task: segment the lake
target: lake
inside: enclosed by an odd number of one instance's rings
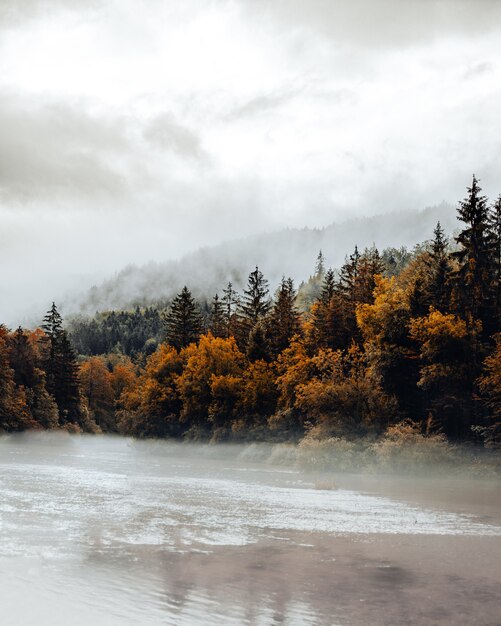
[[[257,446],[202,446],[141,441],[103,436],[92,437],[44,433],[0,438],[0,601],[2,626],[228,625],[501,624],[501,494],[498,482],[362,475],[317,475],[283,465],[269,465]]]

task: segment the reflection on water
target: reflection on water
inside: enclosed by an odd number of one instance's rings
[[[236,450],[194,448],[108,438],[40,436],[0,439],[0,544],[1,606],[8,623],[33,625],[100,624],[335,624],[378,623],[377,605],[389,592],[423,592],[419,572],[388,557],[398,548],[400,554],[429,549],[434,540],[439,546],[499,543],[501,528],[466,515],[423,508],[394,500],[347,489],[315,490],[312,477],[291,469],[286,470],[241,461]],[[486,579],[481,587],[486,607],[496,596],[496,584]],[[469,594],[480,592],[468,580]],[[443,576],[439,566],[435,576]]]

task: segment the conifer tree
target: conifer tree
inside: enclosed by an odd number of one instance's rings
[[[322,251],[321,249],[318,254],[315,266],[315,277],[320,278],[318,279],[323,279],[323,278],[325,274],[325,258]]]
[[[455,302],[458,313],[468,319],[476,318],[482,320],[484,336],[490,334],[492,330],[494,314],[493,309],[492,286],[492,250],[489,229],[489,213],[486,196],[482,195],[478,180],[474,175],[471,186],[467,188],[468,194],[466,198],[458,204],[458,219],[466,225],[456,238],[456,242],[460,245],[458,250],[453,252],[452,256],[457,262],[459,267],[453,275]]]
[[[489,226],[491,245],[491,249],[493,272],[493,284],[494,302],[497,313],[496,325],[493,332],[498,332],[501,327],[501,194],[491,207],[489,214]]]
[[[249,334],[246,353],[248,359],[252,362],[259,360],[263,360],[267,361],[270,360],[270,352],[268,340],[262,324],[259,322],[253,326]]]
[[[165,318],[165,324],[166,338],[169,344],[179,350],[198,340],[203,330],[203,324],[201,314],[199,308],[186,285],[181,292],[174,299],[168,313]]]
[[[213,298],[211,306],[209,321],[209,329],[213,336],[215,337],[228,338],[228,322],[227,320],[224,302],[219,297],[217,293]]]
[[[73,423],[86,427],[81,399],[78,376],[78,368],[76,356],[66,333],[63,329],[63,320],[57,309],[54,302],[46,315],[41,326],[44,332],[44,337],[42,338],[43,366],[46,377],[46,386],[48,391],[54,398],[58,407],[60,424]]]
[[[247,287],[244,291],[244,295],[240,304],[240,314],[245,327],[250,331],[258,322],[265,318],[269,311],[271,306],[268,282],[264,277],[262,273],[257,266],[255,270],[249,274]]]
[[[283,277],[277,292],[274,303],[268,320],[267,329],[267,333],[270,343],[270,348],[273,354],[277,355],[289,346],[290,341],[293,336],[299,332],[300,328],[300,317],[295,305],[296,293],[292,279]]]
[[[448,279],[450,270],[447,248],[449,244],[439,221],[434,230],[434,238],[432,241],[430,249],[425,257],[425,264],[427,269],[426,282],[424,288],[426,301],[428,306],[432,306],[439,311],[445,312],[449,305],[450,296],[449,292]]]

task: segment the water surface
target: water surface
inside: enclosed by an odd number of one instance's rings
[[[74,437],[47,434],[0,439],[0,561],[2,624],[49,626],[165,624],[371,624],[412,623],[500,623],[501,511],[497,484],[464,483],[444,489],[444,483],[428,480],[416,484],[400,479],[339,476],[322,490],[317,476],[248,460],[241,448],[173,445],[105,437]]]

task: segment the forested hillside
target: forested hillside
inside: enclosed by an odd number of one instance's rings
[[[249,269],[258,264],[274,289],[278,285],[283,275],[291,276],[298,285],[310,273],[313,261],[319,250],[323,251],[327,264],[338,268],[356,245],[361,249],[375,245],[381,250],[388,247],[399,248],[404,246],[412,250],[414,246],[429,238],[435,224],[440,221],[445,231],[450,235],[457,226],[453,208],[446,203],[420,211],[405,211],[348,220],[322,228],[289,229],[227,242],[211,248],[204,248],[186,256],[180,260],[161,263],[153,263],[140,267],[130,265],[110,279],[82,294],[65,301],[64,309],[93,315],[97,311],[134,308],[138,305],[147,306],[171,299],[187,284],[196,298],[201,300],[209,298],[227,282],[231,281],[235,288],[242,290],[245,286]]]
[[[38,330],[0,328],[0,427],[5,431],[60,427],[83,431],[111,431],[139,437],[167,437],[220,440],[256,439],[285,440],[341,438],[348,442],[363,438],[388,441],[409,436],[436,441],[467,441],[494,449],[501,444],[501,197],[489,203],[475,177],[456,211],[458,234],[450,240],[438,222],[427,241],[411,253],[397,247],[380,253],[375,246],[355,249],[336,270],[328,267],[325,253],[319,252],[313,270],[297,291],[294,280],[284,276],[274,294],[261,268],[250,269],[243,289],[237,289],[223,273],[218,290],[209,302],[197,302],[187,283],[167,305],[101,313],[92,318],[76,318],[65,329],[55,304]]]

